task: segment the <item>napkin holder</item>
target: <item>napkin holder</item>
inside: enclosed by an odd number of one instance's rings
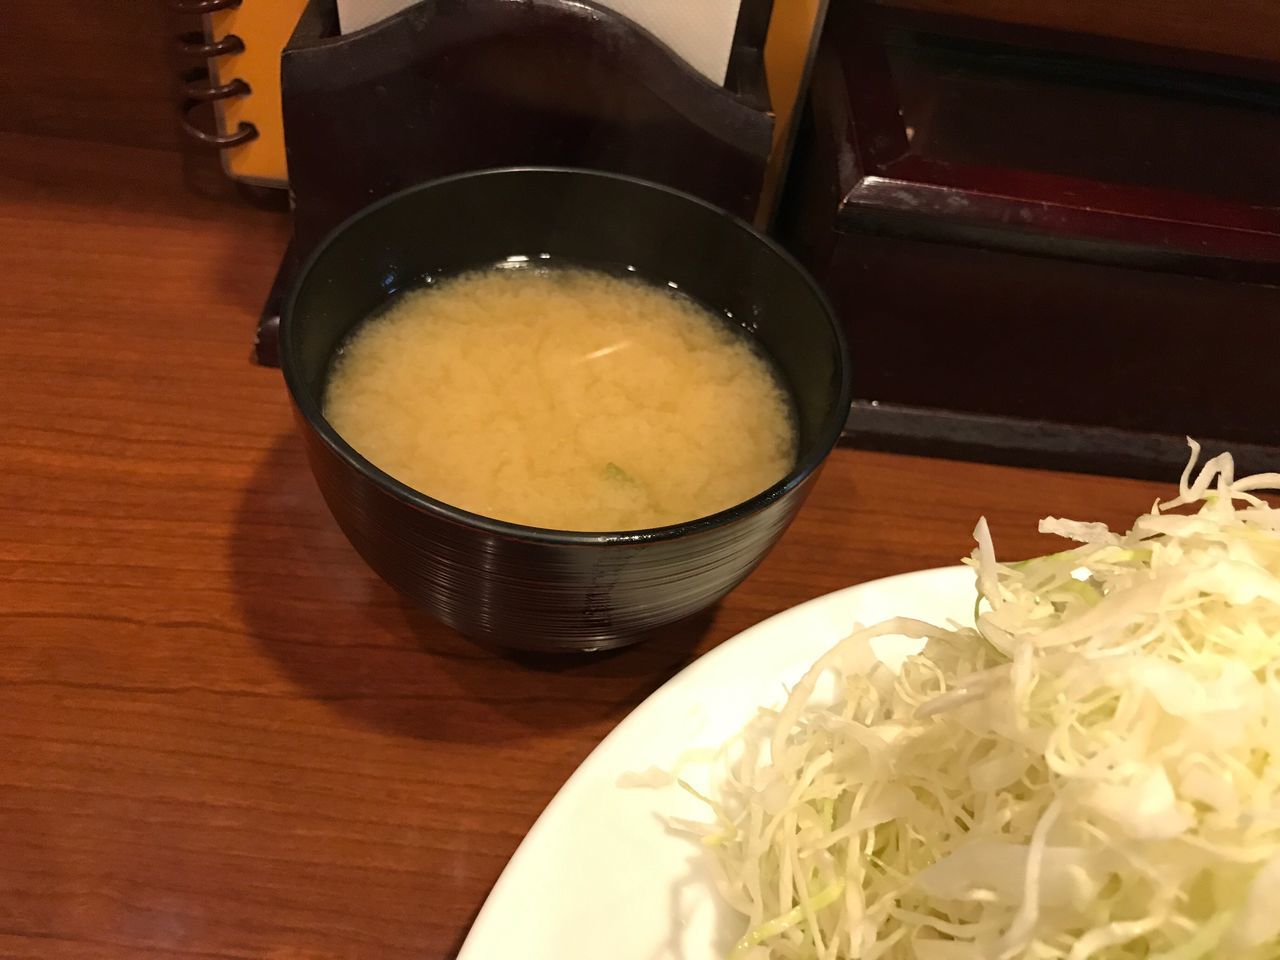
[[[424,0],[354,34],[339,35],[334,0],[310,0],[281,58],[283,118],[294,224],[293,235],[259,324],[254,357],[263,364],[276,364],[278,312],[296,271],[329,231],[367,204],[413,184],[468,170],[527,165],[587,167],[632,175],[688,191],[749,220],[757,213],[775,125],[765,82],[763,47],[771,0],[745,0],[724,86],[713,84],[631,20],[581,0]]]

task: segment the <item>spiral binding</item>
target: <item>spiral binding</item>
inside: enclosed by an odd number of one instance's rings
[[[182,115],[182,126],[186,134],[196,142],[213,148],[222,149],[245,143],[257,137],[258,131],[255,125],[241,120],[236,131],[228,133],[211,132],[200,128],[193,122],[192,114],[205,104],[248,95],[251,91],[248,83],[238,77],[219,85],[213,82],[205,65],[184,75]],[[233,34],[211,40],[204,31],[183,33],[176,39],[183,57],[204,61],[241,52],[244,48],[244,40]],[[243,0],[172,0],[172,7],[181,15],[203,16],[214,12],[238,7]]]

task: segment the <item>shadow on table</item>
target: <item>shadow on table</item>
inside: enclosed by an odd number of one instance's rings
[[[365,724],[416,737],[464,742],[500,742],[532,738],[549,731],[614,723],[701,651],[716,614],[714,610],[669,628],[639,645],[605,654],[506,654],[484,649],[437,622],[388,587],[364,565],[331,518],[309,472],[300,439],[283,434],[268,452],[244,490],[229,551],[246,629],[308,697],[322,701]]]

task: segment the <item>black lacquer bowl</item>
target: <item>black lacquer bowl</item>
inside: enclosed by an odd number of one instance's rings
[[[646,633],[709,607],[747,577],[791,521],[842,429],[851,397],[844,337],[822,293],[791,257],[749,225],[698,199],[658,185],[622,176],[574,169],[518,168],[471,173],[426,183],[383,199],[352,217],[327,238],[301,273],[281,317],[281,363],[316,479],[330,510],[353,545],[376,573],[443,622],[486,644],[532,650],[599,650],[641,640]],[[797,404],[799,462],[783,480],[750,500],[708,517],[667,527],[614,533],[561,532],[517,525],[470,514],[403,485],[364,459],[333,430],[322,414],[323,391],[332,355],[352,328],[385,302],[391,291],[459,271],[545,253],[556,261],[613,269],[633,265],[638,275],[658,283],[671,282],[712,309],[725,311],[750,331],[776,363]]]

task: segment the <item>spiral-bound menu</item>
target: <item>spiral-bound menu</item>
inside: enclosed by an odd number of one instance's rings
[[[282,125],[279,74],[281,53],[307,0],[175,0],[179,12],[203,16],[203,30],[181,37],[182,49],[188,58],[205,62],[187,78],[185,89],[184,126],[190,138],[222,152],[223,166],[229,176],[258,185],[285,186],[287,175]],[[213,103],[213,128],[198,124],[201,103]]]

